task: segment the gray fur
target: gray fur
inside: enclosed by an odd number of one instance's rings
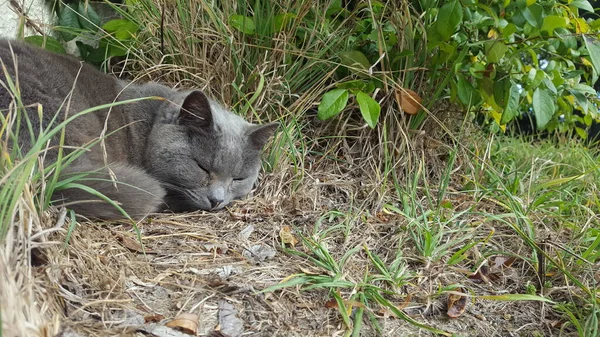
[[[199,91],[177,91],[157,83],[137,84],[121,81],[69,56],[55,54],[16,41],[0,40],[0,60],[13,80],[18,80],[22,101],[34,126],[47,127],[53,117],[60,112],[58,121],[62,121],[64,117],[98,105],[142,97],[155,96],[164,98],[160,100],[146,100],[97,111],[76,119],[67,126],[65,145],[77,147],[98,139],[106,126],[105,134],[114,133],[104,139],[105,147],[95,146],[70,165],[63,178],[84,172],[89,174],[78,182],[95,189],[116,202],[132,216],[139,218],[153,212],[169,209],[175,211],[210,210],[222,208],[232,201],[248,194],[256,181],[260,167],[260,151],[278,125],[274,123],[260,126],[248,123]],[[121,214],[112,206],[79,189],[67,189],[55,193],[54,198],[63,202],[85,217],[107,219],[122,218]],[[0,70],[0,110],[5,114],[13,98],[7,89],[5,76]],[[19,144],[25,152],[31,148],[28,132],[23,128],[20,132]],[[37,115],[37,103],[42,104],[44,113],[41,122]],[[55,161],[57,152],[54,148],[45,159],[50,162]]]

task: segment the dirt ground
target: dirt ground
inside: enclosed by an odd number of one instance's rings
[[[51,323],[37,336],[190,336],[171,330],[167,332],[156,330],[182,313],[198,314],[199,319],[198,336],[344,336],[344,324],[336,308],[328,305],[330,297],[326,289],[301,290],[294,287],[267,293],[259,292],[298,273],[327,273],[302,258],[284,253],[279,232],[288,225],[295,234],[311,235],[317,222],[322,230],[332,224],[322,217],[328,210],[349,208],[342,193],[359,185],[339,182],[334,188],[315,178],[307,182],[294,199],[274,195],[269,198],[257,198],[240,202],[221,212],[154,216],[139,224],[143,249],[131,224],[123,223],[99,224],[79,222],[65,247],[68,224],[62,224],[61,229],[41,238],[43,248],[33,250],[31,258],[35,297],[44,302],[45,320]],[[415,320],[461,336],[547,336],[558,335],[544,304],[537,302],[507,302],[469,299],[465,313],[454,320],[446,315],[447,295],[437,296],[439,288],[458,283],[467,286],[472,295],[496,295],[524,292],[521,276],[527,267],[517,262],[494,283],[477,282],[466,277],[464,271],[440,263],[421,261],[410,247],[402,247],[408,270],[414,277],[394,301]],[[403,230],[406,220],[399,216],[365,214],[354,220],[351,236],[331,234],[326,241],[332,256],[339,257],[356,245],[367,245],[372,252],[384,257],[393,256],[407,234]],[[385,336],[423,336],[432,335],[377,307],[372,307]],[[357,282],[366,271],[366,254],[358,253],[344,266],[344,277]],[[457,209],[494,207],[464,200],[456,201]],[[60,219],[60,213],[54,213],[43,220],[43,228],[53,228]],[[362,330],[361,336],[378,336],[368,323]],[[473,218],[464,218],[459,221],[478,221]],[[294,249],[304,251],[300,242]],[[4,328],[11,337],[9,326]],[[506,245],[512,244],[508,236]]]

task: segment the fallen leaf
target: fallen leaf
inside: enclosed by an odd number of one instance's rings
[[[232,304],[224,300],[220,300],[218,304],[219,314],[218,312],[219,325],[217,330],[222,334],[229,337],[238,337],[242,335],[244,325],[242,320],[237,317],[238,312]]]
[[[408,114],[413,115],[419,112],[421,107],[422,98],[414,91],[409,89],[401,88],[396,91],[397,97],[401,107],[404,112]]]
[[[258,244],[250,247],[251,248],[246,249],[242,252],[242,256],[246,258],[250,261],[256,264],[260,263],[273,258],[276,254],[276,250],[269,246]]]
[[[332,298],[325,302],[324,306],[329,309],[337,308],[338,307],[337,300],[336,302],[335,298]]]
[[[250,225],[249,225],[241,231],[240,232],[237,237],[244,241],[247,241],[250,237],[251,235],[254,231],[254,226]]]
[[[155,323],[160,321],[164,319],[165,318],[163,315],[159,314],[154,314],[156,315],[149,315],[144,317],[144,322],[147,323]]]
[[[165,326],[172,328],[187,334],[195,336],[197,335],[199,316],[195,314],[187,313],[182,313],[166,324]]]
[[[451,318],[456,318],[460,316],[465,312],[467,303],[467,296],[459,295],[461,294],[452,293],[448,295],[448,306],[447,315]],[[456,292],[465,294],[462,288],[458,288],[454,291]]]
[[[116,237],[119,242],[121,242],[124,247],[134,252],[140,253],[144,253],[148,254],[153,253],[152,251],[148,250],[144,250],[144,249],[138,240],[134,239],[122,234],[116,234]]]
[[[506,268],[510,268],[517,258],[513,256],[509,257],[500,255],[499,256],[495,256],[493,259],[493,268],[501,270],[502,269]]]
[[[298,241],[294,236],[292,233],[292,230],[290,226],[286,225],[283,225],[279,233],[280,238],[282,242],[282,243],[292,245],[290,246],[295,246],[298,242]]]

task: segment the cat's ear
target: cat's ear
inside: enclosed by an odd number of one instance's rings
[[[273,122],[275,123],[271,123],[263,125],[253,125],[250,129],[248,133],[248,137],[250,142],[254,148],[260,150],[268,141],[274,134],[276,130],[279,126],[279,123]]]
[[[209,101],[205,94],[200,91],[192,91],[185,99],[181,107],[178,119],[178,123],[182,125],[193,126],[199,128],[204,128],[211,127],[213,123],[213,119]]]

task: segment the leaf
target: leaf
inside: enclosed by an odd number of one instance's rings
[[[467,296],[460,295],[453,293],[448,295],[448,302],[447,315],[451,318],[457,318],[465,312],[467,303]],[[461,288],[457,288],[455,291],[461,293],[465,293]]]
[[[493,86],[494,100],[501,108],[505,108],[509,98],[510,92],[511,83],[507,75],[503,75],[501,78],[494,81]]]
[[[530,25],[538,29],[542,20],[542,7],[536,4],[534,4],[524,9],[522,13],[525,18]]]
[[[344,51],[339,53],[339,58],[340,56],[341,63],[348,67],[357,67],[366,70],[370,67],[370,63],[365,55],[361,52],[357,50],[352,50],[348,51]]]
[[[291,227],[287,225],[283,225],[279,233],[280,238],[282,243],[292,245],[290,246],[295,246],[298,242],[298,240],[293,235]]]
[[[588,0],[574,0],[568,4],[584,10],[592,13],[594,12],[594,8],[593,7]]]
[[[99,15],[95,11],[91,5],[86,1],[82,1],[78,3],[78,13],[79,15],[78,19],[81,27],[88,30],[95,32],[99,29],[101,22]]]
[[[63,27],[61,34],[65,41],[69,41],[76,37],[76,35],[68,31],[79,30],[81,28],[78,15],[75,9],[72,7],[70,7],[74,5],[67,4],[61,9],[59,16],[59,26]]]
[[[197,335],[199,316],[195,314],[187,313],[182,313],[174,318],[174,319],[166,323],[165,326],[176,329],[184,333],[190,335],[195,336]]]
[[[463,12],[461,4],[458,0],[454,0],[445,4],[440,8],[437,19],[436,24],[435,22],[437,32],[441,35],[444,41],[448,41],[457,29],[462,21],[463,17]]]
[[[503,111],[502,116],[500,120],[500,124],[503,125],[514,119],[519,114],[518,107],[519,109],[520,93],[520,89],[515,83],[511,83],[511,85],[508,100],[507,98],[506,106]]]
[[[476,104],[480,100],[479,98],[475,98],[478,93],[470,82],[466,80],[464,76],[460,75],[457,85],[459,101],[465,106],[472,106]]]
[[[122,19],[114,19],[116,20],[111,20],[105,23],[101,28],[107,32],[112,33],[119,31],[127,31],[133,33],[137,32],[139,28],[139,26],[135,23],[131,21]]]
[[[537,129],[542,130],[552,118],[554,114],[555,109],[555,105],[550,94],[549,94],[547,89],[537,88],[533,94],[533,108],[536,119]]]
[[[236,29],[237,30],[245,34],[251,35],[255,33],[255,24],[252,18],[241,15],[235,14],[230,16],[229,21],[230,25]]]
[[[511,23],[507,24],[502,30],[502,37],[506,39],[507,38],[514,34],[517,30],[517,26],[515,24]]]
[[[599,42],[597,38],[592,37],[588,35],[583,35],[586,47],[588,51],[593,65],[595,70],[596,74],[600,74],[600,40]]]
[[[358,92],[356,95],[356,99],[359,105],[360,110],[362,115],[364,119],[371,128],[375,128],[379,118],[381,108],[380,104],[367,94],[363,92]]]
[[[503,43],[499,41],[494,41],[494,42],[492,46],[488,51],[487,56],[489,62],[494,63],[498,63],[502,58],[508,49],[508,47]]]
[[[331,118],[335,116],[341,112],[346,106],[348,99],[349,95],[347,89],[334,89],[324,94],[318,108],[318,112],[317,117],[322,120],[326,120]]]
[[[403,88],[397,90],[397,95],[399,92],[399,99],[400,105],[403,111],[408,114],[413,115],[419,112],[421,108],[422,99],[417,93],[412,90]]]
[[[24,41],[31,44],[41,47],[45,49],[53,52],[63,54],[67,54],[64,48],[60,42],[54,38],[50,36],[43,36],[36,35],[32,36],[24,37]]]
[[[567,22],[565,18],[560,16],[554,15],[549,15],[543,19],[543,23],[542,26],[541,31],[546,31],[549,35],[553,35],[555,29],[562,28],[566,28],[567,26]]]

